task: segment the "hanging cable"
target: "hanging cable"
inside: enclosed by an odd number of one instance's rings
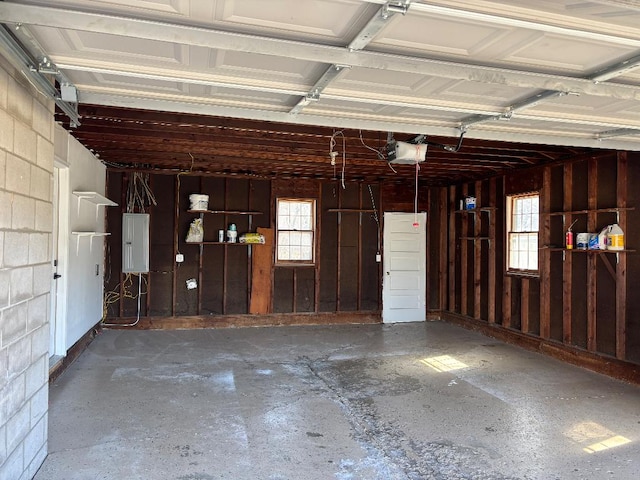
[[[384,154],[377,149],[374,148],[370,146],[365,143],[362,134],[362,130],[359,130],[359,137],[361,142],[363,146],[372,151],[375,152],[379,160],[385,160],[385,158]]]
[[[381,248],[381,232],[379,219],[374,197],[370,183],[367,185],[370,196],[373,212],[373,216],[377,226],[377,250],[376,255],[379,256]]]
[[[131,273],[127,273],[122,283],[117,285],[113,291],[105,292],[103,309],[102,326],[127,327],[131,327],[135,326],[139,323],[141,314],[141,296],[147,294],[148,282],[146,278],[140,273],[138,273],[138,292],[136,296],[130,289],[133,284],[133,277]],[[125,324],[119,323],[106,323],[105,321],[107,317],[109,306],[125,298],[137,299],[137,316],[135,322]],[[143,280],[146,286],[144,293],[142,290],[142,286]],[[120,294],[120,287],[122,287],[122,294]]]
[[[420,167],[418,162],[416,162],[415,167],[415,186],[414,209],[414,221],[413,225],[415,228],[419,227],[418,216],[418,185],[419,173]]]
[[[336,146],[336,142],[335,138],[339,135],[342,136],[342,147],[343,145],[342,154],[341,181],[341,185],[343,189],[346,189],[345,181],[346,159],[346,138],[342,130],[333,132],[330,141],[330,156],[333,164],[335,168],[335,157],[337,152],[334,152],[334,147]]]

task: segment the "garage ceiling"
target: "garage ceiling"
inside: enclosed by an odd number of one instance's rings
[[[129,0],[6,0],[0,3],[0,20],[9,34],[29,52],[37,69],[77,88],[81,124],[73,133],[111,165],[245,174],[331,177],[336,171],[329,163],[330,140],[333,134],[339,163],[353,177],[391,178],[395,175],[379,157],[392,131],[395,139],[415,141],[418,135],[432,143],[421,173],[428,183],[448,183],[486,176],[510,168],[599,153],[607,149],[640,150],[640,4],[631,0],[474,0],[405,1],[353,0]],[[462,149],[452,152],[463,133]]]

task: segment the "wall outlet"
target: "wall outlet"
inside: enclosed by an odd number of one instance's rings
[[[184,255],[179,253],[177,254],[176,255],[176,261],[177,263],[181,263],[184,262]]]
[[[379,263],[380,263],[382,258],[381,259],[381,254],[377,253],[379,254],[376,254],[376,262]]]

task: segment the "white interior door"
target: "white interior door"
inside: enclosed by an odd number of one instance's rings
[[[384,270],[383,289],[383,310],[382,314],[384,323],[425,321],[426,317],[426,213],[404,213],[384,212],[384,245],[383,266]]]
[[[50,294],[50,335],[49,354],[51,358],[66,355],[65,341],[66,299],[66,289],[67,283],[66,274],[68,239],[64,232],[68,231],[68,212],[69,204],[68,199],[69,193],[68,168],[62,167],[54,167],[52,200],[53,204],[52,253],[52,280]]]

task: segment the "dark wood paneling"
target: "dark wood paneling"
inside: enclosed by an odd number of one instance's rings
[[[189,290],[186,287],[186,280],[192,278],[199,280],[200,249],[199,245],[185,243],[186,236],[191,222],[199,216],[187,212],[190,206],[189,195],[201,192],[201,178],[188,175],[183,175],[179,177],[178,206],[178,219],[177,223],[178,239],[177,251],[184,255],[184,261],[176,270],[175,297],[175,315],[198,315],[199,290],[203,287],[198,283],[198,288]],[[205,222],[205,240],[207,237],[209,228]],[[150,248],[156,247],[152,243]]]
[[[122,212],[125,207],[123,192],[123,173],[107,172],[106,187],[106,191],[107,197],[112,199],[118,203],[119,207],[106,208],[106,231],[112,234],[105,239],[106,249],[104,287],[106,293],[113,292],[107,296],[113,299],[106,307],[106,316],[111,318],[121,316],[121,303],[119,299],[122,263],[122,250],[121,246],[122,232]]]
[[[175,264],[173,241],[175,205],[174,190],[174,177],[162,175],[156,175],[151,178],[150,184],[151,190],[158,193],[155,197],[158,205],[150,207],[150,245],[154,245],[150,250],[149,293],[147,297],[149,308],[149,316],[172,316],[173,271]]]
[[[338,250],[337,246],[338,242],[338,213],[334,212],[328,212],[328,209],[334,209],[338,207],[338,187],[336,182],[322,184],[321,212],[320,214],[322,218],[321,222],[320,255],[319,261],[320,265],[319,311],[324,312],[336,311],[337,307],[337,281],[338,275],[337,266]]]
[[[640,152],[629,152],[627,160],[627,205],[636,207],[627,213],[627,223],[625,232],[625,244],[627,248],[636,250],[636,252],[626,254],[626,284],[621,288],[625,288],[626,300],[625,304],[626,310],[625,326],[626,336],[624,346],[626,353],[626,359],[636,363],[640,363],[640,297],[637,278],[640,273],[640,244],[638,240],[640,236],[640,188],[637,188],[637,179],[640,179]]]
[[[296,286],[295,290],[296,294],[295,309],[295,313],[313,312],[315,309],[315,269],[310,267],[308,268],[296,268]]]
[[[571,344],[587,349],[587,320],[588,316],[587,309],[587,255],[574,254],[566,256],[572,258],[572,270],[568,281],[572,284],[570,300],[571,305]]]
[[[294,306],[294,268],[290,268],[276,267],[274,271],[274,288],[273,309],[274,313],[286,313],[293,312]]]
[[[532,168],[525,171],[510,173],[505,176],[505,195],[512,195],[538,191],[542,188],[543,178],[543,171],[539,168]]]
[[[563,342],[563,283],[562,272],[563,264],[562,260],[563,252],[550,252],[550,284],[549,288],[550,294],[549,308],[550,322],[550,338],[559,342]]]
[[[371,213],[363,213],[360,215],[361,229],[361,268],[360,281],[361,285],[360,294],[360,310],[367,311],[375,311],[380,309],[379,298],[381,284],[380,280],[381,264],[376,262],[376,254],[378,250],[378,235],[382,236],[382,231],[378,228],[383,225],[376,223],[375,216]],[[369,188],[365,184],[362,194],[362,205],[364,209],[372,209]],[[379,185],[372,184],[371,189],[376,207],[380,206],[379,191]]]

